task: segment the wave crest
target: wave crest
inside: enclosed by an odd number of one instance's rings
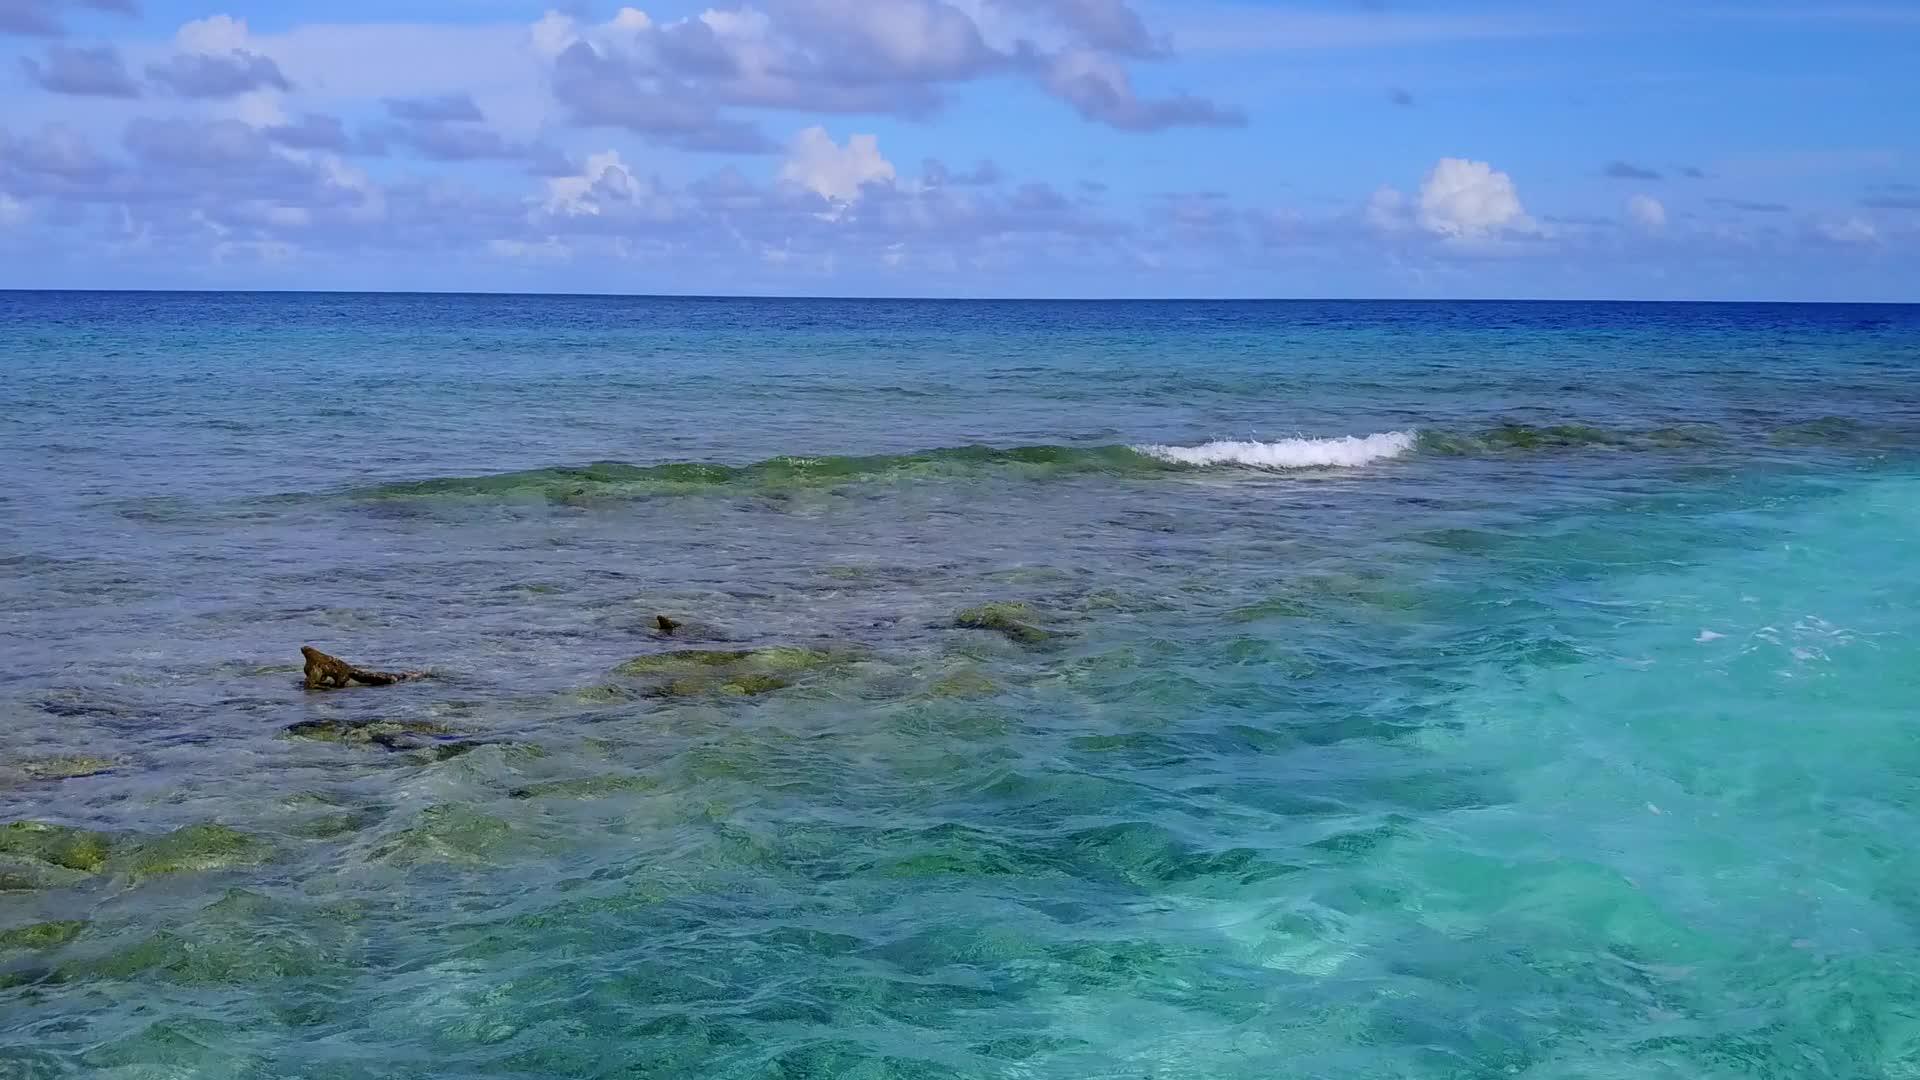
[[[1212,441],[1197,446],[1145,445],[1133,447],[1137,452],[1170,463],[1194,466],[1234,465],[1274,470],[1326,467],[1356,467],[1406,454],[1415,449],[1416,437],[1412,431],[1393,431],[1367,435],[1329,438],[1296,438],[1269,442],[1247,441]]]
[[[1142,476],[1176,474],[1186,469],[1222,467],[1275,471],[1356,467],[1408,455],[1467,456],[1566,451],[1690,451],[1715,446],[1730,435],[1705,423],[1648,429],[1611,429],[1575,423],[1538,425],[1508,422],[1475,431],[1421,429],[1325,438],[1294,438],[1267,442],[1220,440],[1194,445],[1039,445],[1015,447],[972,445],[863,456],[781,456],[739,465],[693,462],[640,465],[612,461],[493,474],[394,482],[333,494],[369,500],[463,499],[573,503],[721,490],[783,491],[870,481],[896,483],[998,472],[1027,477],[1099,474]],[[1843,444],[1865,440],[1871,435],[1841,421],[1818,421],[1782,429],[1781,440],[1822,440]],[[297,492],[284,498],[315,497]]]

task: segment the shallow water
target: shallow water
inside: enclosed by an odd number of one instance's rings
[[[463,297],[0,294],[0,450],[13,481],[0,496],[0,817],[98,831],[51,849],[39,830],[0,830],[0,1076],[391,1077],[1920,1077],[1916,706],[1920,704],[1920,308],[1745,305],[928,303]],[[296,648],[310,643],[375,667],[431,669],[420,683],[307,695]]]

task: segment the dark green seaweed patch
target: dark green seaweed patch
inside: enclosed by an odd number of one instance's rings
[[[903,476],[949,475],[1003,468],[1022,468],[1042,473],[1116,472],[1147,473],[1177,468],[1123,446],[1079,447],[1041,445],[1009,448],[965,446],[898,455],[840,456],[781,456],[742,466],[701,463],[675,463],[647,466],[602,461],[579,467],[555,467],[473,477],[455,477],[379,485],[352,493],[364,499],[485,498],[541,500],[560,502],[687,492],[730,487],[773,489],[819,486]]]
[[[1016,471],[1038,477],[1098,473],[1137,475],[1189,472],[1206,467],[1170,462],[1126,445],[1079,446],[1037,445],[1010,448],[970,445],[899,454],[802,456],[785,455],[743,465],[691,462],[640,465],[611,461],[474,476],[448,477],[381,484],[347,492],[350,497],[372,501],[462,499],[588,504],[599,500],[731,490],[769,493],[860,482],[959,476],[995,471]],[[1503,421],[1480,431],[1420,430],[1416,446],[1422,454],[1453,456],[1594,449],[1677,450],[1718,445],[1728,434],[1704,422],[1643,428],[1610,428],[1573,421],[1543,424]],[[1782,444],[1848,444],[1863,441],[1867,430],[1859,423],[1830,417],[1788,424],[1766,436]]]

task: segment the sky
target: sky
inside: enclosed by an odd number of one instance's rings
[[[1589,298],[1920,301],[1920,1],[1889,0],[1552,3],[1546,0],[757,0],[631,5],[500,0],[305,0],[225,5],[184,0],[0,0],[0,288],[303,289],[900,296]]]

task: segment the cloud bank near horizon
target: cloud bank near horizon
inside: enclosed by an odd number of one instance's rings
[[[530,8],[520,20],[391,21],[337,6],[220,11],[168,25],[128,0],[0,0],[0,46],[16,53],[0,133],[0,285],[490,288],[949,295],[1799,295],[1909,299],[1920,238],[1911,131],[1861,123],[1857,148],[1760,120],[1701,139],[1688,118],[1635,100],[1607,105],[1601,122],[1573,123],[1591,104],[1541,105],[1540,88],[1564,82],[1569,96],[1615,77],[1601,64],[1562,73],[1489,69],[1488,59],[1637,47],[1631,32],[1465,8],[1422,16],[1319,8],[1144,7],[1121,0],[773,0],[679,11],[623,7],[599,17]],[[1752,17],[1692,27],[1766,48],[1779,28]],[[1832,22],[1832,34],[1872,34],[1870,9]],[[1683,73],[1711,86],[1726,73]]]

